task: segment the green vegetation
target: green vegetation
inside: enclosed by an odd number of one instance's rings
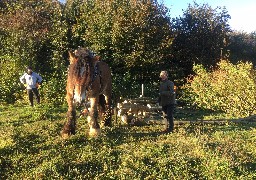
[[[157,1],[109,0],[99,1],[68,0],[65,4],[50,0],[31,0],[27,1],[4,0],[0,2],[0,150],[0,179],[195,179],[256,179],[256,156],[255,141],[256,134],[255,123],[247,124],[232,124],[228,119],[225,125],[196,125],[191,123],[178,126],[173,134],[165,135],[160,133],[163,128],[159,125],[126,127],[115,122],[113,127],[104,129],[101,137],[94,139],[87,137],[88,127],[84,118],[78,119],[78,133],[67,140],[60,139],[59,133],[65,121],[66,115],[65,87],[68,62],[67,51],[82,46],[87,46],[99,55],[111,66],[113,77],[113,100],[122,97],[138,97],[141,91],[141,83],[145,85],[145,96],[156,97],[158,90],[158,77],[160,70],[169,70],[170,78],[178,86],[177,95],[179,102],[185,102],[187,106],[178,109],[175,116],[177,121],[210,120],[225,118],[243,117],[255,114],[256,100],[255,68],[256,60],[256,32],[249,34],[231,31],[228,22],[230,16],[225,8],[213,8],[206,4],[200,5],[195,2],[185,10],[183,16],[174,18],[170,16],[172,10]],[[28,64],[43,77],[43,83],[40,89],[43,104],[34,108],[26,106],[24,88],[18,81]],[[194,77],[186,84],[185,78]],[[226,58],[230,61],[220,61]]]
[[[23,74],[25,67],[29,65],[44,78],[41,94],[50,104],[53,96],[57,98],[53,101],[62,105],[64,98],[64,91],[65,77],[68,65],[67,52],[80,46],[89,47],[111,66],[113,76],[114,96],[128,97],[139,93],[141,84],[145,84],[145,95],[151,95],[155,90],[154,83],[158,82],[159,71],[167,69],[170,73],[170,77],[179,87],[185,83],[184,79],[193,72],[193,63],[201,64],[206,68],[217,65],[221,57],[229,56],[231,62],[235,63],[243,57],[255,65],[255,33],[247,35],[231,32],[228,22],[230,18],[226,8],[213,8],[206,4],[191,3],[181,17],[171,17],[172,11],[158,1],[109,0],[97,1],[68,0],[65,4],[50,0],[34,0],[26,1],[2,0],[0,4],[0,68],[0,103],[14,103],[22,97],[22,87],[17,79]]]
[[[159,132],[163,129],[161,125],[153,125],[137,127],[121,126],[117,120],[112,128],[103,129],[102,136],[95,139],[87,137],[88,127],[84,118],[79,118],[77,134],[66,140],[62,140],[59,133],[65,120],[66,111],[66,107],[56,107],[49,105],[43,105],[37,106],[33,109],[28,106],[20,105],[10,106],[0,106],[0,179],[240,179],[256,179],[256,151],[255,146],[256,128],[256,124],[247,124],[239,125],[230,123],[222,126],[214,125],[202,125],[204,126],[190,124],[177,126],[174,133],[166,135]],[[194,111],[178,108],[176,114],[176,120],[192,120],[197,117],[209,116],[213,117],[213,115],[203,111]]]
[[[215,111],[222,111],[226,113],[226,116],[233,117],[244,117],[256,114],[256,73],[251,63],[243,63],[241,62],[236,65],[234,65],[228,61],[223,60],[218,63],[218,67],[213,71],[208,71],[201,65],[195,65],[194,68],[196,75],[191,78],[184,88],[184,95],[182,98],[191,104],[193,103],[201,108],[214,110]]]

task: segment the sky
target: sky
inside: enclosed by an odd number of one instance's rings
[[[208,3],[206,4],[210,5],[212,8],[216,8],[218,6],[222,7],[226,7],[228,13],[231,17],[231,19],[229,19],[229,26],[230,24],[232,30],[243,31],[249,33],[255,31],[256,31],[256,0],[196,0],[195,2],[200,5]],[[163,0],[163,3],[170,9],[171,17],[178,17],[183,15],[183,10],[187,10],[188,4],[193,4],[194,0]]]

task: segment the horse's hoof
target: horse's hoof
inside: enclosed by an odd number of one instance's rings
[[[89,135],[91,137],[96,137],[100,136],[101,132],[100,128],[94,129],[96,128],[90,128]]]
[[[60,133],[62,138],[63,139],[67,139],[71,136],[69,135],[71,134],[62,132]]]

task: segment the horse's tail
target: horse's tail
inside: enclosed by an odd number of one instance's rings
[[[99,97],[99,104],[100,108],[99,106],[100,110],[100,111],[104,112],[106,109],[105,110],[106,103],[105,96],[102,94],[100,94]]]

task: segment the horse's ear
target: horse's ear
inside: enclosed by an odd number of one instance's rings
[[[75,55],[72,51],[68,51],[69,55],[69,59],[70,63],[71,64],[75,63],[77,60],[77,59]]]

